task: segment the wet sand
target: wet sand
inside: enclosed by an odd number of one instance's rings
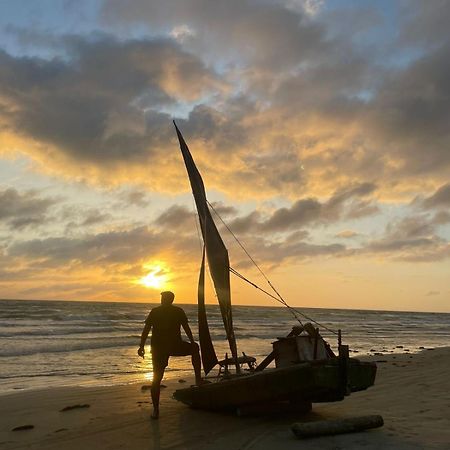
[[[150,420],[151,406],[149,389],[142,389],[142,384],[96,388],[73,387],[14,393],[0,397],[0,449],[173,449],[256,449],[267,450],[275,448],[294,449],[450,449],[450,347],[432,350],[425,350],[418,354],[397,354],[379,355],[369,358],[379,362],[376,385],[366,391],[354,394],[342,402],[313,405],[313,412],[304,415],[294,414],[243,418],[230,414],[222,414],[193,410],[171,398],[173,391],[186,385],[174,380],[163,383],[168,386],[161,392],[161,418],[157,421]],[[380,413],[384,419],[384,427],[364,432],[298,441],[289,428],[293,422],[340,418]],[[33,428],[12,431],[12,429],[32,424]]]

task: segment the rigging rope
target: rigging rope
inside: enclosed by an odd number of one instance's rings
[[[268,292],[249,280],[241,274],[231,267],[230,268],[230,272],[244,281],[245,281],[254,287],[263,292],[270,297],[287,307],[297,320],[302,324],[301,320],[297,316],[297,314],[302,316],[311,322],[312,322],[326,330],[336,335],[340,334],[339,333],[320,323],[305,314],[301,311],[289,305],[284,301],[279,300],[278,298]]]
[[[302,322],[298,316],[299,315],[334,334],[338,335],[339,333],[316,321],[299,310],[290,306],[276,289],[262,270],[233,232],[221,217],[210,202],[206,200],[208,204],[213,211],[233,237],[258,270],[264,278],[275,293],[278,296],[276,297],[249,280],[231,267],[229,268],[230,272],[266,294],[280,303],[287,307],[289,311],[293,314],[294,317],[302,326]]]
[[[292,308],[285,302],[281,301],[281,300],[260,287],[248,279],[231,267],[229,267],[230,272],[244,281],[245,281],[257,289],[261,291],[273,299],[287,307],[294,317],[300,324],[301,325],[303,325],[301,321],[296,313],[296,311]]]
[[[239,245],[255,266],[277,295],[280,300],[284,301],[282,297],[279,293],[274,287],[270,281],[262,270],[243,245],[239,240],[237,237],[221,217],[210,202],[206,200],[208,204],[223,224],[234,238]]]

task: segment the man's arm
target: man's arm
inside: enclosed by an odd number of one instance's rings
[[[186,323],[182,323],[182,326],[185,332],[191,343],[195,343],[195,341],[192,332],[188,323],[189,322],[184,322]]]
[[[140,346],[138,350],[138,355],[144,358],[145,350],[144,348],[146,340],[151,329],[151,324],[147,322],[146,322],[141,335]]]

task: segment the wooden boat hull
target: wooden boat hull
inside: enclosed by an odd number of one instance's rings
[[[346,371],[346,383],[343,379],[342,367],[339,363],[339,358],[335,359],[300,363],[289,367],[270,369],[200,386],[195,386],[175,391],[174,398],[192,407],[210,410],[232,409],[245,405],[277,401],[292,400],[300,402],[328,402],[341,400],[350,393],[366,389],[374,384],[376,373],[376,363],[362,362],[356,359],[350,359]]]

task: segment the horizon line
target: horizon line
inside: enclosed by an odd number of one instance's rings
[[[0,301],[15,301],[22,302],[20,301],[49,302],[57,302],[96,303],[116,303],[139,304],[159,304],[159,301],[136,301],[114,300],[78,300],[56,299],[20,299],[0,298]],[[412,310],[397,310],[375,309],[350,308],[322,307],[300,306],[294,305],[291,307],[302,309],[338,310],[361,311],[393,312],[404,313],[415,313],[438,314],[450,314],[450,311],[434,311]],[[275,306],[247,304],[233,304],[232,307],[237,307],[242,306],[247,307],[270,308],[278,308],[282,310],[283,306],[273,305]],[[176,302],[177,304],[184,305],[195,305],[198,303],[190,303]],[[208,303],[205,305],[219,306],[217,303]]]

